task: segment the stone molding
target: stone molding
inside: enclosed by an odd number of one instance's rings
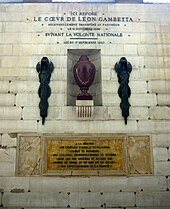
[[[17,176],[108,176],[123,175],[128,176],[153,175],[153,162],[152,143],[150,135],[119,134],[72,134],[74,135],[66,134],[62,134],[40,135],[23,134],[18,136],[17,154],[16,173]],[[76,157],[75,153],[72,154],[72,158],[68,159],[70,151],[66,146],[74,146],[74,150],[70,150],[72,151],[82,153],[88,153],[85,151],[92,149],[91,147],[81,149],[75,145],[75,141],[80,145],[90,142],[90,143],[95,142],[92,146],[96,146],[93,148],[99,153],[97,157],[105,156],[105,158],[102,162],[102,164],[110,166],[112,168],[103,168],[99,167],[94,169],[90,166],[91,164],[96,165],[95,163],[100,163],[96,157],[93,160],[90,158],[81,162],[82,165],[87,165],[88,169],[83,169],[76,167],[68,168],[67,165],[74,161],[78,165],[80,161],[80,157]],[[116,157],[112,157],[112,161],[121,165],[117,167],[108,163],[106,155],[111,152],[116,153]],[[65,153],[66,157],[60,162],[54,162],[59,164],[50,166],[49,162],[57,161],[61,153]],[[106,145],[109,144],[109,149],[104,149],[102,146]],[[65,168],[61,168],[63,164],[66,164]],[[52,155],[53,161],[49,161],[51,157]],[[100,149],[95,148],[97,145]],[[47,143],[52,143],[52,146]],[[54,151],[49,151],[52,149]]]

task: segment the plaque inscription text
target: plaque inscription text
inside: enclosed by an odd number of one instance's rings
[[[48,166],[48,170],[59,170],[57,169],[68,170],[72,169],[76,170],[80,169],[81,170],[99,169],[110,170],[122,170],[123,168],[122,150],[123,142],[122,140],[116,139],[112,140],[108,139],[109,140],[87,140],[89,141],[83,140],[49,140],[48,143]]]
[[[126,174],[126,157],[125,144],[126,140],[125,139],[126,135],[102,135],[98,136],[94,134],[90,136],[85,135],[63,136],[53,137],[51,136],[45,137],[44,163],[45,161],[46,163],[44,166],[43,173],[46,175],[54,175],[54,174],[58,175],[59,173],[63,175],[104,175],[107,173],[108,175],[117,174]]]

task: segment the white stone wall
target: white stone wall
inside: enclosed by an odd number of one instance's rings
[[[101,208],[144,209],[170,209],[170,203],[170,107],[170,15],[170,5],[136,4],[39,4],[0,4],[0,207],[20,209],[45,208],[73,208],[77,209],[84,208],[90,208],[97,209]],[[15,133],[71,133],[110,133],[151,134],[153,146],[154,176],[146,176],[82,177],[69,177],[65,178],[55,177],[15,177],[17,139]],[[110,15],[131,17],[135,20],[122,25],[114,30],[123,33],[123,37],[114,39],[112,44],[91,45],[93,44],[77,45],[73,44],[67,45],[57,44],[56,40],[62,41],[62,38],[43,38],[47,28],[41,24],[33,21],[33,16],[62,15],[66,11],[91,11],[104,12]],[[94,106],[94,119],[87,121],[77,120],[75,106],[67,106],[67,49],[101,49],[102,106]],[[42,125],[38,107],[39,99],[37,92],[39,85],[38,77],[35,67],[43,56],[47,56],[53,63],[55,67],[50,84],[53,93],[49,99],[49,113],[44,126]],[[133,69],[130,75],[130,85],[132,93],[129,101],[131,104],[127,125],[125,125],[119,107],[120,101],[117,92],[119,86],[114,68],[115,63],[124,55],[132,65]]]

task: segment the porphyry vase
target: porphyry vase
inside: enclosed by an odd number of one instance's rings
[[[95,65],[89,61],[89,58],[85,55],[81,55],[78,62],[74,65],[73,70],[73,72],[75,80],[81,91],[79,95],[77,95],[77,100],[92,100],[92,96],[88,92],[89,88],[92,84],[94,80],[95,77],[95,73],[96,69],[95,70]]]

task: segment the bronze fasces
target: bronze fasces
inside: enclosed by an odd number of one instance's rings
[[[94,80],[95,77],[95,73],[96,69],[94,64],[90,62],[88,56],[86,55],[81,55],[77,63],[74,65],[73,70],[74,78],[81,91],[79,95],[77,95],[77,100],[92,100],[92,95],[89,93],[88,92],[89,88],[92,84]]]
[[[118,91],[118,94],[121,99],[120,107],[122,111],[122,115],[124,118],[125,124],[127,124],[127,119],[129,115],[129,110],[130,104],[128,100],[131,94],[131,90],[128,84],[129,82],[130,72],[131,74],[132,69],[132,65],[129,63],[125,57],[121,57],[120,61],[119,62],[115,64],[115,70],[117,74],[119,84],[120,84]]]
[[[43,57],[40,62],[37,63],[36,68],[37,71],[39,75],[39,79],[40,85],[38,90],[38,94],[40,98],[39,108],[40,110],[40,115],[42,118],[42,123],[44,126],[45,120],[46,116],[47,118],[48,112],[48,106],[49,108],[48,98],[50,97],[51,93],[51,89],[49,85],[51,76],[52,71],[53,73],[54,67],[54,66],[52,62],[51,63],[47,57]]]

